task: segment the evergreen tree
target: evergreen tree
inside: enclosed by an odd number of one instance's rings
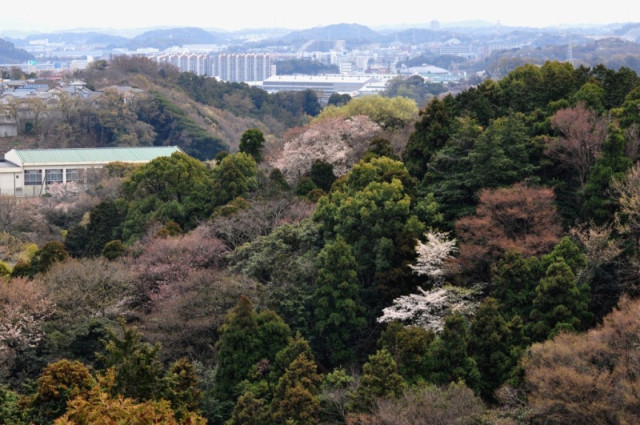
[[[214,393],[221,402],[228,402],[231,407],[242,390],[237,386],[244,380],[250,378],[250,372],[254,370],[261,361],[269,362],[281,350],[290,342],[290,329],[274,311],[266,310],[258,314],[254,312],[252,302],[248,297],[243,295],[239,300],[237,305],[227,317],[225,323],[221,328],[221,336],[216,346],[218,357],[218,362],[215,375],[216,385]]]
[[[314,184],[319,188],[326,192],[330,190],[331,186],[336,179],[333,170],[333,166],[332,164],[320,159],[316,159],[313,163],[310,170],[309,175]]]
[[[590,322],[590,314],[588,310],[589,302],[589,286],[585,284],[578,284],[575,274],[562,258],[558,259],[549,265],[544,276],[536,287],[536,296],[533,302],[533,309],[530,315],[530,321],[525,329],[534,341],[541,341],[561,331],[576,331],[585,329]]]
[[[510,373],[517,361],[512,354],[520,352],[510,345],[513,340],[510,327],[503,317],[499,310],[497,300],[489,297],[484,300],[477,310],[471,323],[471,335],[469,343],[469,350],[475,361],[481,378],[478,384],[479,393],[486,400],[495,400],[494,391],[508,379]]]
[[[244,132],[241,137],[239,147],[239,151],[247,154],[252,156],[257,164],[263,161],[263,152],[265,140],[264,135],[261,130],[254,128],[253,129],[249,129]]]
[[[39,424],[49,424],[64,413],[67,407],[67,403],[76,397],[88,393],[95,383],[87,367],[80,362],[63,359],[47,365],[38,379],[36,392],[33,396],[23,400],[28,406],[26,410],[29,423]]]
[[[531,176],[535,169],[529,157],[529,147],[530,141],[522,114],[514,114],[494,120],[485,131],[481,133],[469,155],[469,163],[471,168],[466,176],[467,184],[471,187],[475,187],[476,191],[482,188],[493,188],[510,185]]]
[[[453,108],[453,96],[448,96],[442,100],[436,97],[429,104],[425,110],[421,112],[421,118],[415,125],[415,130],[411,135],[403,153],[403,160],[410,174],[420,180],[427,171],[427,165],[435,153],[444,146],[451,135],[455,122],[455,118]]]
[[[108,337],[104,341],[106,353],[98,356],[98,360],[107,368],[112,368],[115,374],[114,384],[112,388],[113,394],[120,394],[126,397],[141,400],[147,400],[156,399],[163,391],[161,379],[163,368],[158,355],[160,348],[159,344],[152,345],[142,341],[142,335],[135,327],[127,326],[122,319],[120,325],[120,335],[113,329],[107,330]]]
[[[83,255],[91,257],[100,255],[106,243],[119,238],[118,230],[124,219],[124,215],[115,202],[111,200],[104,200],[91,209],[88,223],[86,228],[87,240]]]
[[[224,401],[234,401],[237,395],[236,388],[239,383],[246,378],[249,370],[259,360],[259,341],[257,337],[257,321],[252,302],[247,296],[243,295],[226,319],[220,330],[221,335],[216,347],[218,361],[215,374],[215,394],[218,399]]]
[[[470,388],[477,392],[480,382],[480,375],[475,361],[469,354],[468,350],[470,338],[469,324],[467,319],[461,314],[455,313],[448,316],[445,320],[444,328],[437,339],[432,343],[429,352],[430,381],[439,385],[447,385],[453,382],[463,381]]]
[[[339,235],[335,242],[327,244],[319,254],[321,266],[318,272],[317,289],[312,299],[314,314],[316,335],[314,339],[315,351],[326,365],[332,367],[346,364],[354,359],[354,346],[362,329],[365,324],[365,320],[362,315],[363,309],[358,298],[357,264],[352,254],[351,249]]]
[[[271,404],[272,416],[275,424],[313,425],[318,423],[318,416],[320,405],[318,396],[322,378],[317,372],[317,367],[314,361],[303,352],[292,362],[279,380],[274,392],[273,400]]]
[[[202,393],[198,385],[198,380],[196,376],[194,366],[185,358],[181,358],[173,363],[166,372],[163,381],[164,394],[161,397],[171,402],[171,407],[175,413],[176,419],[180,420],[183,416],[189,412],[198,412],[202,397]]]
[[[396,320],[388,324],[386,328],[382,333],[378,341],[378,345],[381,349],[385,349],[390,352],[397,364],[399,372],[407,383],[414,384],[426,380],[428,376],[428,369],[427,360],[429,347],[435,338],[434,332],[418,326],[405,326]]]
[[[34,273],[45,273],[56,262],[60,262],[66,260],[69,256],[69,254],[62,243],[58,241],[49,241],[42,248],[37,251],[32,261],[32,269]]]
[[[397,365],[390,353],[385,349],[381,349],[369,357],[369,361],[363,366],[363,374],[355,393],[352,406],[355,411],[368,411],[373,407],[377,398],[386,397],[397,397],[401,396],[405,388],[405,383],[398,371]]]
[[[535,297],[535,289],[542,274],[540,260],[534,256],[524,258],[518,251],[509,251],[497,263],[492,264],[492,284],[493,288],[492,295],[497,301],[500,307],[500,311],[509,319],[516,316],[528,318],[531,310],[531,306],[532,302]]]
[[[614,179],[620,180],[624,178],[626,172],[632,164],[632,160],[625,155],[625,147],[626,141],[620,128],[614,125],[610,125],[608,129],[608,136],[602,148],[602,153],[592,168],[587,180],[584,190],[584,194],[585,202],[583,208],[583,214],[586,219],[591,219],[597,224],[603,224],[611,220],[618,206],[616,200],[607,194],[610,185]]]

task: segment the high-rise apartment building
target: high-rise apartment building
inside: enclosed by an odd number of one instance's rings
[[[230,54],[222,53],[211,57],[211,75],[222,80],[232,82],[241,82],[262,81],[273,75],[273,69],[271,61],[271,56],[267,54]]]

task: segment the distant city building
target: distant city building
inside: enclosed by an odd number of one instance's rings
[[[276,93],[280,91],[301,91],[310,89],[316,92],[321,103],[325,103],[332,93],[349,94],[353,96],[357,96],[360,90],[366,86],[381,80],[371,75],[359,76],[329,75],[316,76],[304,75],[285,75],[283,76],[272,76],[265,80],[262,85],[263,89],[270,93]]]
[[[466,72],[456,73],[452,73],[446,69],[430,65],[423,65],[423,66],[404,68],[399,72],[404,75],[418,75],[422,77],[426,80],[433,83],[457,81],[466,78]]]
[[[470,44],[460,42],[460,40],[454,38],[448,40],[438,47],[438,53],[441,55],[454,55],[464,57],[468,59],[476,57],[477,53],[474,49],[474,47]]]
[[[496,43],[490,43],[483,46],[481,50],[481,55],[484,57],[489,56],[493,52],[498,51],[502,51],[520,48],[523,47],[523,43],[494,42]]]
[[[275,70],[272,64],[272,59],[270,54],[236,54],[220,53],[212,57],[211,71],[210,75],[224,81],[233,82],[248,82],[263,81],[275,74]]]
[[[211,59],[209,55],[204,53],[198,53],[178,52],[176,53],[169,53],[156,56],[156,61],[159,63],[168,63],[176,67],[182,72],[192,72],[198,75],[211,75],[209,71],[211,67]]]

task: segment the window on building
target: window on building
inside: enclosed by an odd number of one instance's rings
[[[46,184],[59,183],[63,183],[63,170],[61,169],[49,169],[45,170],[45,178]]]
[[[83,181],[85,176],[84,169],[66,169],[66,182],[81,181]]]
[[[25,170],[24,173],[24,185],[41,185],[42,183],[42,170]]]

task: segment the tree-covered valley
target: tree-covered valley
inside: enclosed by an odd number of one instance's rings
[[[44,197],[33,199],[0,198],[0,423],[9,424],[328,424],[633,424],[640,415],[640,316],[640,77],[629,68],[577,67],[561,62],[519,66],[499,80],[488,79],[465,91],[435,97],[422,109],[410,98],[385,96],[334,97],[324,109],[313,92],[269,94],[258,88],[182,73],[141,58],[115,58],[75,75],[94,89],[128,85],[140,89],[132,98],[107,89],[89,106],[69,98],[6,143],[46,147],[176,145],[184,151],[137,166],[113,162],[82,184],[54,185]]]

